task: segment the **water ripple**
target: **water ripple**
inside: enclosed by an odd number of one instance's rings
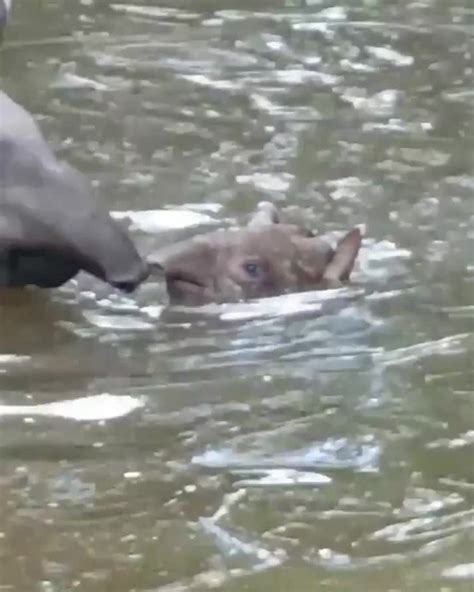
[[[473,428],[472,423],[472,252],[472,7],[468,0],[330,4],[326,2],[221,2],[206,0],[65,3],[59,19],[56,3],[15,0],[15,14],[2,45],[2,85],[36,115],[55,151],[90,176],[98,194],[146,255],[170,241],[213,228],[239,225],[262,198],[275,202],[286,216],[334,239],[353,226],[364,228],[364,239],[350,287],[191,309],[168,305],[164,283],[155,277],[127,297],[84,275],[49,293],[2,294],[0,306],[1,451],[0,482],[0,588],[33,592],[39,588],[59,590],[171,592],[212,589],[310,590],[316,581],[330,591],[467,589],[472,579]]]

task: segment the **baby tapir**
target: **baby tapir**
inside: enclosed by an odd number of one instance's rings
[[[361,232],[354,228],[340,240],[335,250],[325,241],[297,225],[281,223],[278,211],[271,203],[263,202],[246,227],[241,229],[216,231],[194,237],[164,248],[153,255],[151,264],[162,270],[165,276],[170,302],[175,304],[198,305],[213,302],[228,302],[274,295],[311,288],[335,286],[348,279],[351,272],[361,244]]]
[[[131,291],[148,276],[149,268],[140,256],[127,233],[96,201],[90,184],[83,175],[67,164],[58,160],[49,147],[30,114],[0,90],[0,287],[22,287],[28,285],[50,288],[59,286],[83,270],[124,291]]]

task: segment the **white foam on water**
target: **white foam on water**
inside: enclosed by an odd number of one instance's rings
[[[36,405],[0,405],[0,418],[9,416],[28,417],[56,417],[80,421],[100,421],[118,418],[129,414],[135,410],[144,406],[143,400],[132,396],[122,396],[105,393],[96,395],[68,400]]]
[[[158,231],[181,229],[193,227],[205,224],[215,223],[215,220],[210,216],[200,212],[196,212],[188,210],[175,209],[158,210],[126,211],[116,211],[110,212],[115,219],[122,220],[129,220],[132,224],[133,228],[146,233],[154,233]]]

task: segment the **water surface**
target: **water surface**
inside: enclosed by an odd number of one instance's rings
[[[333,4],[318,0],[130,2],[60,0],[16,0],[13,20],[0,55],[2,86],[34,113],[57,152],[89,175],[109,207],[127,224],[144,254],[173,239],[213,227],[239,224],[261,199],[273,200],[287,215],[327,233],[365,224],[366,236],[352,285],[341,290],[290,295],[249,303],[193,309],[169,308],[161,282],[151,281],[131,297],[116,294],[92,279],[80,276],[59,290],[0,295],[0,591],[99,592],[262,591],[469,591],[473,584],[474,419],[472,393],[473,242],[474,222],[472,30],[474,11],[469,0],[408,0]]]

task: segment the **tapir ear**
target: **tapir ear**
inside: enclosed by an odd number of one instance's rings
[[[254,228],[269,225],[276,224],[280,223],[280,215],[279,211],[275,205],[268,201],[262,201],[257,205],[257,210],[251,217],[248,223],[248,227]]]
[[[343,281],[348,279],[352,270],[361,245],[362,237],[359,229],[355,228],[345,235],[339,242],[336,248],[333,258],[325,270],[323,278],[328,281]]]

